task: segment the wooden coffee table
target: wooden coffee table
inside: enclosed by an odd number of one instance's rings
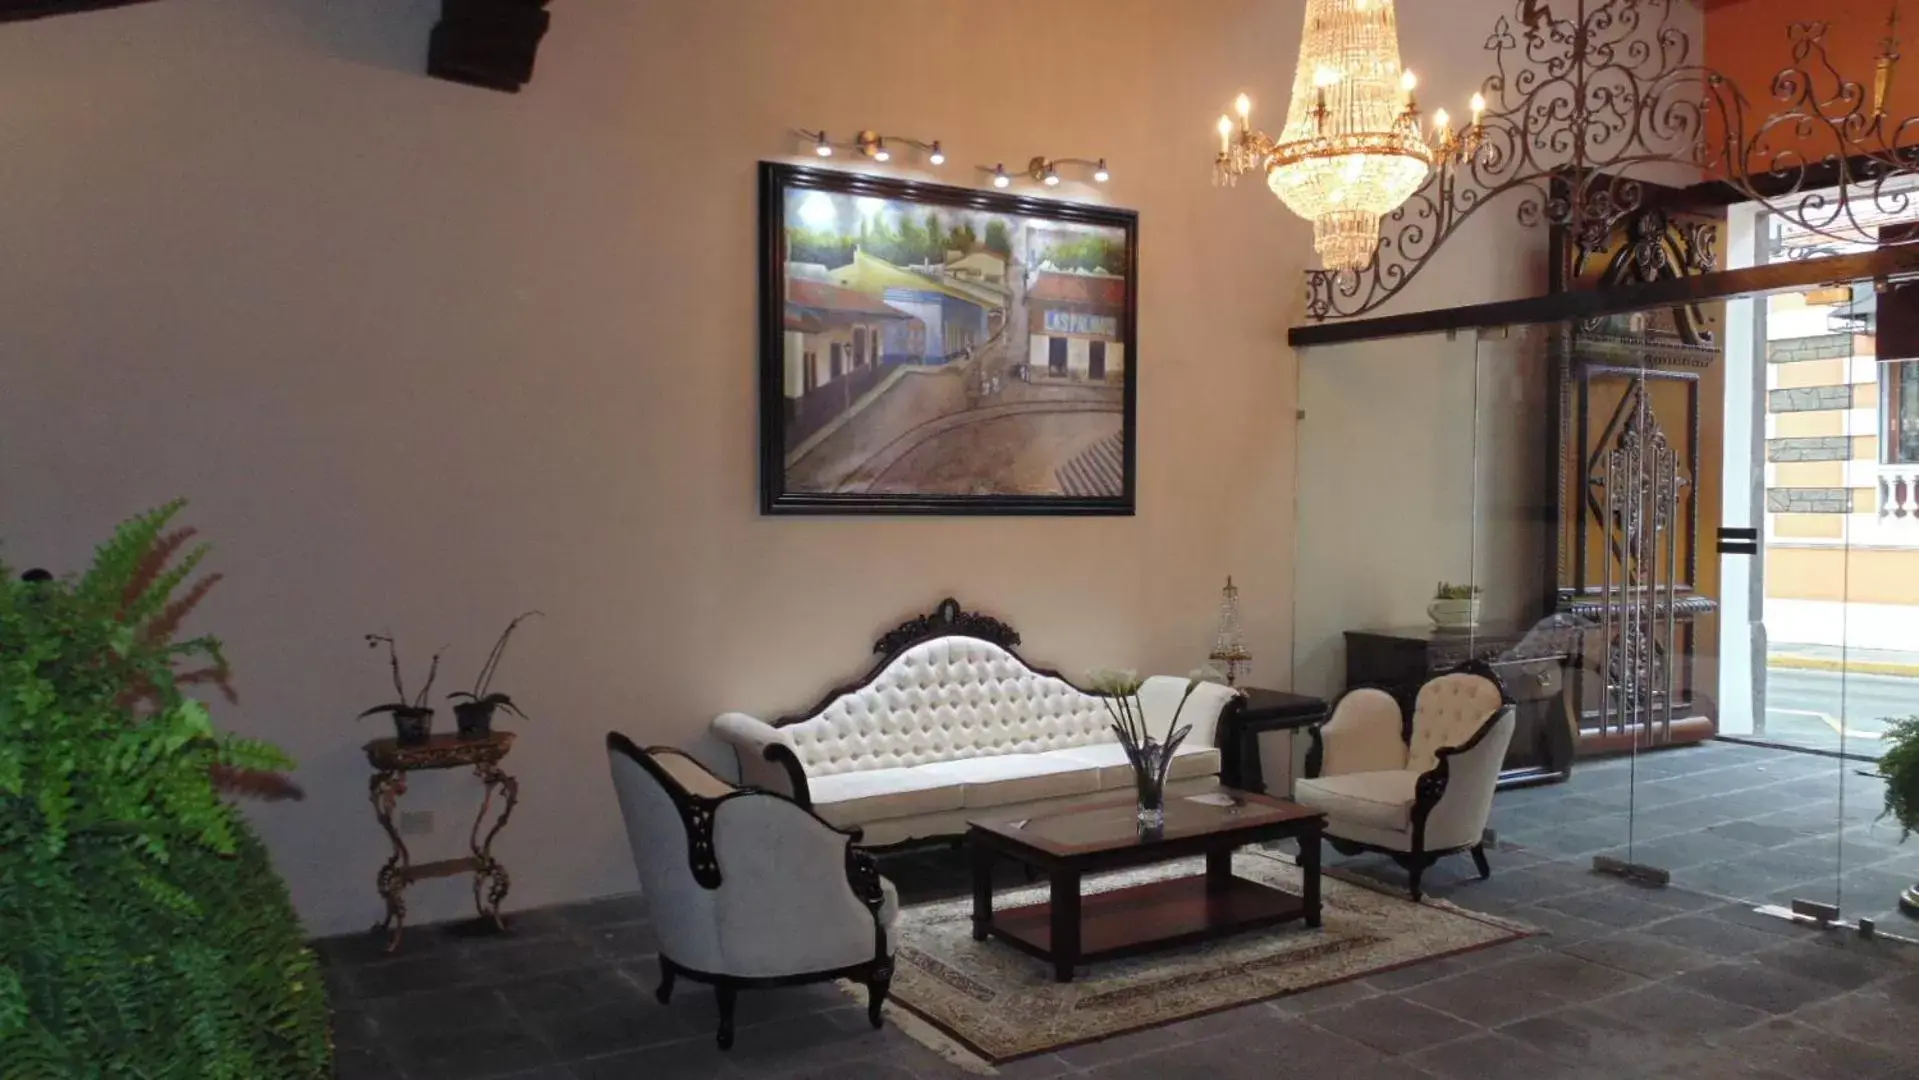
[[[1024,819],[986,818],[970,821],[966,839],[973,863],[974,939],[995,938],[1054,965],[1056,980],[1067,983],[1081,964],[1194,942],[1301,919],[1311,928],[1321,925],[1320,848],[1325,816],[1315,810],[1268,796],[1221,788],[1230,805],[1210,805],[1185,796],[1167,797],[1164,829],[1143,837],[1137,827],[1135,802],[1130,796],[1095,800],[1073,808]],[[1231,853],[1240,846],[1287,838],[1298,840],[1303,881],[1302,896],[1233,875]],[[1205,874],[1174,878],[1081,897],[1081,880],[1088,873],[1145,865],[1204,854]],[[1008,858],[1044,874],[1050,882],[1050,902],[994,912],[991,870],[997,858]]]

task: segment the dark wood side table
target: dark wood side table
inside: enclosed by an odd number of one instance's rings
[[[1071,982],[1077,965],[1219,937],[1294,920],[1316,929],[1322,924],[1320,841],[1326,820],[1320,811],[1263,795],[1219,789],[1224,806],[1176,795],[1166,798],[1164,828],[1146,836],[1139,831],[1135,798],[1096,800],[1079,806],[1027,819],[980,818],[969,822],[966,840],[973,867],[973,937],[978,942],[992,937],[1053,965],[1057,982]],[[1298,895],[1232,874],[1231,855],[1237,847],[1292,837],[1299,842],[1302,888]],[[1145,865],[1204,854],[1205,872],[1082,896],[1082,876],[1106,870]],[[992,870],[995,858],[1007,858],[1045,874],[1050,884],[1050,901],[994,912]]]
[[[1526,628],[1485,626],[1470,632],[1424,628],[1354,631],[1345,633],[1347,686],[1376,686],[1391,692],[1409,716],[1420,687],[1429,679],[1474,659],[1489,663],[1516,704],[1516,729],[1498,782],[1502,788],[1566,780],[1573,767],[1577,737],[1565,690],[1565,670],[1572,656],[1555,635],[1529,635]]]
[[[385,919],[373,927],[373,932],[389,931],[388,954],[398,949],[406,916],[405,889],[415,881],[472,872],[474,901],[479,917],[504,931],[500,908],[511,883],[505,868],[491,854],[492,843],[507,822],[518,800],[518,781],[501,770],[498,763],[510,752],[515,736],[510,732],[496,731],[475,739],[449,734],[434,735],[426,743],[403,745],[390,737],[365,744],[366,757],[375,770],[368,787],[378,821],[391,840],[394,851],[379,872],[376,885],[385,904]],[[470,765],[484,786],[484,796],[469,837],[470,855],[416,865],[392,818],[411,772],[459,768]],[[491,827],[481,837],[497,789],[504,799]]]
[[[1228,705],[1221,715],[1217,744],[1221,751],[1221,783],[1226,787],[1290,798],[1292,792],[1294,752],[1293,741],[1296,733],[1322,722],[1327,714],[1327,702],[1315,697],[1259,688],[1242,688],[1241,697]]]

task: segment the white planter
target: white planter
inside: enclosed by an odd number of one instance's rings
[[[1427,612],[1436,627],[1444,629],[1470,629],[1478,624],[1481,600],[1477,598],[1467,599],[1435,599],[1428,605]]]

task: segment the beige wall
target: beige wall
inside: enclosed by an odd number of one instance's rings
[[[1825,411],[1783,412],[1773,414],[1775,436],[1781,438],[1841,436],[1845,434],[1846,412],[1842,410]]]
[[[377,914],[372,879],[385,848],[367,810],[361,742],[382,730],[350,717],[387,696],[385,672],[359,636],[391,628],[416,669],[434,645],[451,643],[446,690],[468,679],[507,616],[536,605],[549,617],[524,629],[499,681],[533,714],[510,761],[525,800],[501,842],[517,906],[633,889],[635,881],[604,771],[601,735],[618,727],[643,742],[692,742],[718,710],[796,708],[862,667],[875,632],[951,593],[1014,621],[1032,658],[1071,671],[1112,663],[1183,672],[1204,656],[1226,575],[1240,582],[1256,683],[1286,685],[1291,649],[1294,366],[1284,341],[1311,235],[1256,184],[1225,193],[1208,186],[1213,118],[1243,84],[1277,117],[1299,31],[1297,6],[1243,0],[1078,0],[903,4],[873,0],[572,0],[559,6],[532,85],[516,98],[428,79],[420,71],[435,0],[171,0],[5,28],[0,39],[0,249],[0,532],[9,562],[73,570],[118,518],[184,494],[227,576],[197,624],[227,639],[245,703],[220,719],[292,750],[308,800],[255,810],[313,930],[363,929]],[[773,520],[756,515],[755,162],[799,149],[786,130],[822,126],[942,138],[952,160],[940,176],[964,184],[970,166],[1046,154],[1108,157],[1111,189],[1063,188],[1140,210],[1140,516],[1130,519]],[[423,777],[407,804],[439,815],[420,857],[453,853],[476,795],[468,777]],[[1489,22],[1409,4],[1407,41],[1477,48]],[[414,891],[416,918],[458,914],[465,886],[441,881]],[[966,77],[937,78],[926,50],[943,51]],[[1058,42],[1061,69],[1037,62],[1034,41]]]
[[[1822,547],[1788,547],[1769,544],[1767,555],[1767,595],[1778,598],[1880,604],[1919,605],[1919,551],[1906,549]]]

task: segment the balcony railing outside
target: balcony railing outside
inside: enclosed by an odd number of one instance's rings
[[[1882,465],[1878,479],[1878,502],[1880,519],[1919,521],[1919,464]]]

